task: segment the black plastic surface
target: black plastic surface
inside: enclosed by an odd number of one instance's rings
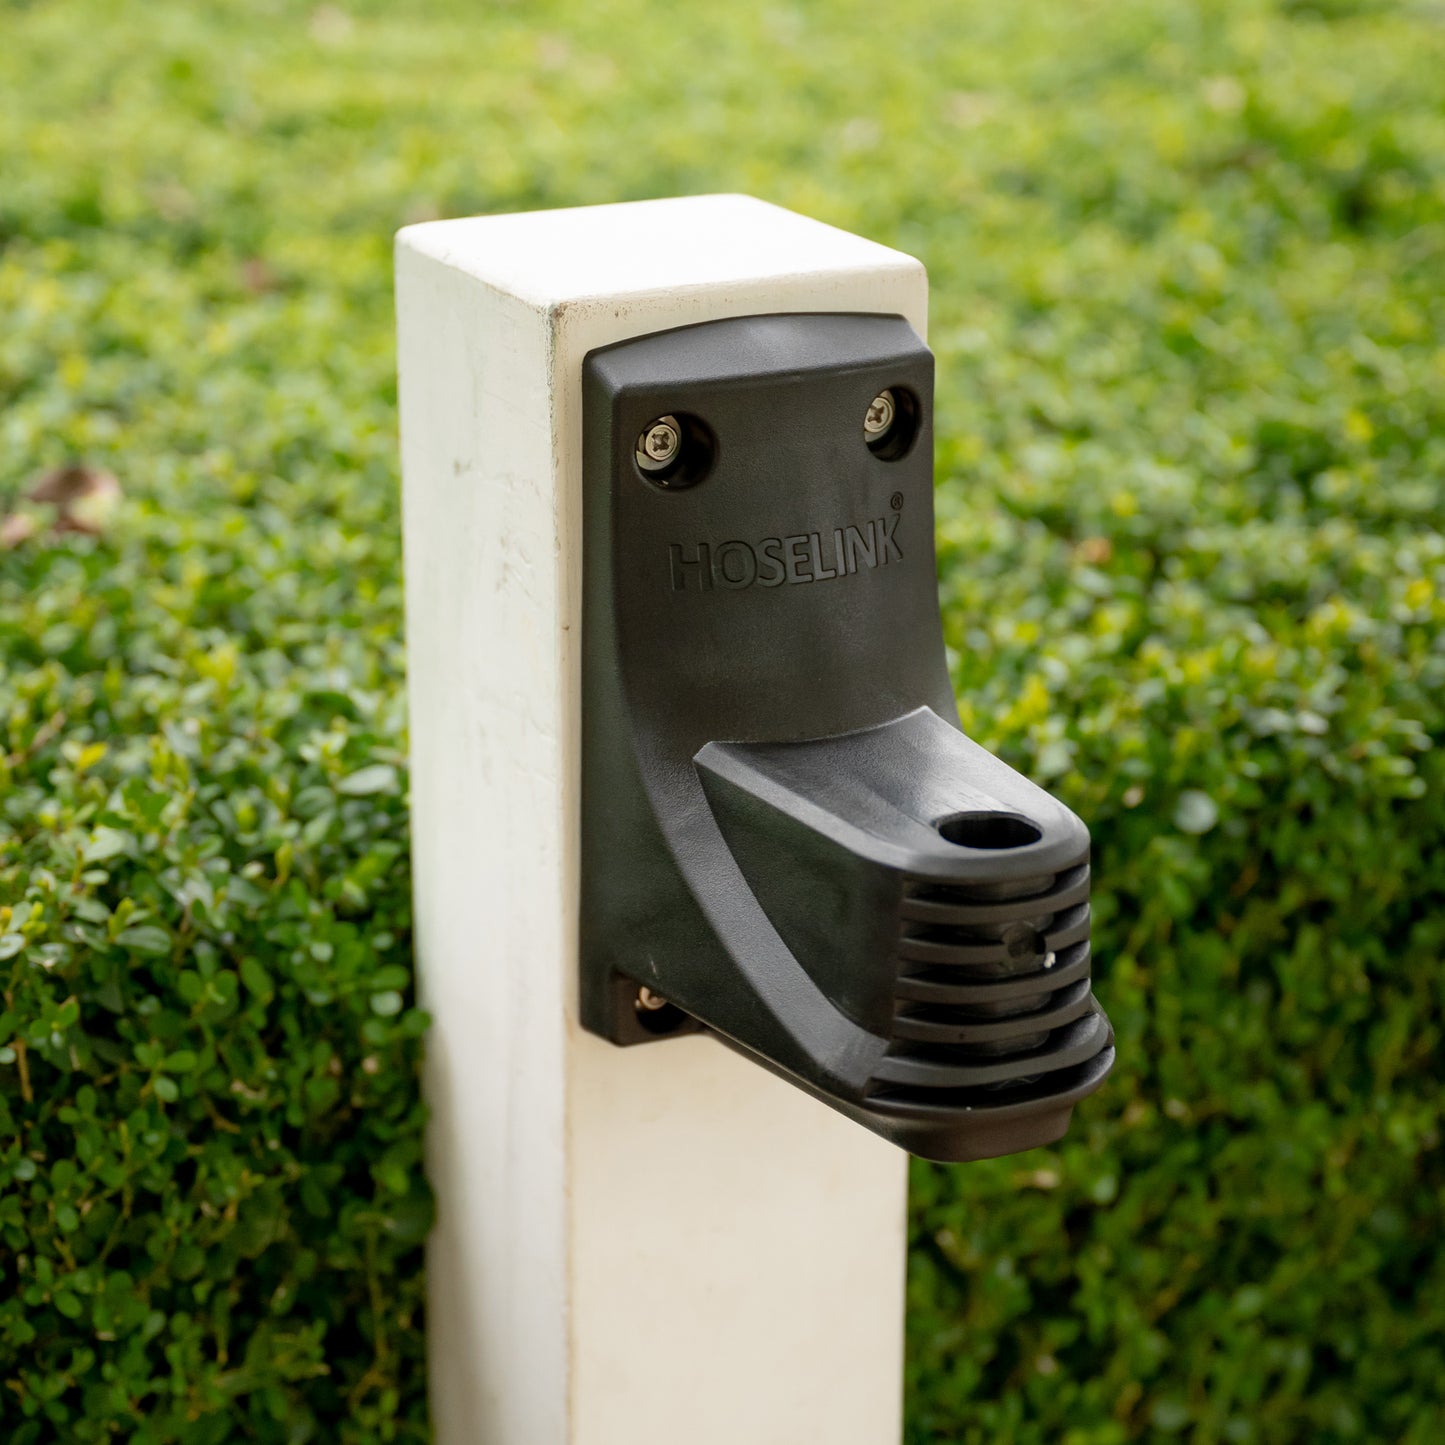
[[[954,1160],[1008,1153],[1059,1138],[1076,1100],[1099,1086],[1113,1059],[1112,1035],[1088,988],[1088,832],[1072,812],[961,734],[945,664],[936,592],[932,502],[932,356],[901,317],[850,315],[746,317],[660,333],[592,353],[585,362],[582,1009],[584,1026],[619,1043],[649,1042],[702,1026],[884,1136],[926,1157]],[[670,475],[643,471],[636,458],[637,438],[658,418],[677,418],[685,450]],[[885,387],[897,398],[897,431],[870,446],[862,418]],[[640,987],[669,1001],[668,1011],[639,1006]]]

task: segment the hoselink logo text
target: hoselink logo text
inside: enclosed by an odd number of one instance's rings
[[[675,543],[669,546],[671,585],[674,591],[723,589],[728,590],[822,582],[904,559],[896,537],[900,516],[896,513],[868,521],[863,527],[851,526],[821,532],[766,538],[754,544],[735,539],[715,546],[701,542],[690,548]]]

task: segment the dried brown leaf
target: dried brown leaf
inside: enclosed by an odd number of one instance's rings
[[[30,501],[49,503],[64,507],[83,497],[100,493],[119,494],[118,480],[108,471],[81,463],[72,463],[51,469],[43,474],[33,483],[26,495]]]
[[[57,513],[52,528],[57,532],[70,532],[97,535],[109,524],[122,497],[122,490],[117,478],[107,470],[82,463],[71,463],[51,469],[40,476],[25,494],[28,501],[53,505]],[[35,529],[33,522],[25,536],[31,535]]]

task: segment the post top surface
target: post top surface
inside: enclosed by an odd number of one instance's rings
[[[790,276],[889,271],[923,271],[917,259],[856,235],[749,196],[719,194],[428,222],[404,228],[397,236],[398,250],[410,250],[475,277],[488,285],[543,309],[590,299],[776,281]]]

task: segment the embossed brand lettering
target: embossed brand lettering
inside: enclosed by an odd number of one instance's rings
[[[700,541],[691,547],[674,543],[669,546],[669,564],[672,590],[741,590],[756,586],[767,588],[823,582],[904,559],[896,536],[900,515],[894,512],[858,526],[849,525],[828,531],[766,538],[754,543],[734,539],[715,545]]]

